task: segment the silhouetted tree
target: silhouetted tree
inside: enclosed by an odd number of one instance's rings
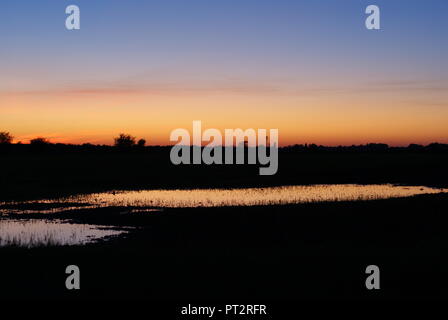
[[[416,151],[420,151],[424,149],[424,146],[419,144],[411,144],[406,148],[409,150]]]
[[[446,144],[435,143],[431,143],[425,147],[429,150],[434,151],[447,151],[448,149],[448,145]]]
[[[46,145],[50,144],[50,142],[47,138],[41,137],[37,137],[37,138],[30,140],[30,144],[33,145]]]
[[[142,147],[144,147],[146,143],[146,140],[144,139],[139,139],[137,143],[137,146]]]
[[[362,148],[367,150],[374,151],[385,151],[390,147],[386,144],[378,143],[370,143],[368,144],[362,147]]]
[[[9,132],[0,132],[0,144],[10,144],[12,143],[13,137]]]
[[[119,136],[114,139],[115,141],[115,146],[118,147],[130,147],[135,145],[136,144],[135,139],[136,141],[136,138],[132,136],[127,134],[121,133]]]

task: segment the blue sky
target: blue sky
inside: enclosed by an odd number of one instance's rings
[[[113,1],[92,0],[64,1],[7,1],[0,3],[0,38],[3,44],[0,54],[4,66],[20,70],[24,66],[46,67],[50,72],[56,69],[72,73],[72,79],[81,80],[89,73],[103,72],[105,77],[127,77],[156,69],[173,68],[181,73],[199,71],[204,73],[204,77],[224,75],[233,68],[254,77],[265,74],[281,77],[288,76],[288,71],[317,77],[328,73],[328,68],[334,73],[344,73],[356,81],[363,76],[369,76],[378,81],[394,78],[393,72],[400,73],[400,77],[414,78],[415,74],[423,78],[446,78],[448,45],[447,35],[448,21],[445,16],[448,11],[448,1],[438,1],[361,1],[357,0],[335,1],[245,0],[173,1]],[[373,2],[382,9],[382,31],[373,32],[364,29],[365,7]],[[77,4],[81,10],[82,29],[73,33],[65,30],[65,7],[69,4]],[[79,64],[85,65],[87,70],[80,70]],[[66,64],[72,60],[72,66]]]
[[[448,86],[448,18],[448,1],[442,0],[368,0],[323,0],[319,1],[265,0],[197,0],[131,1],[103,0],[42,1],[5,0],[0,2],[0,93],[19,94],[30,92],[80,92],[106,90],[159,90],[208,91],[213,90],[238,92],[281,92],[285,95],[325,95],[351,92],[359,94],[364,92],[369,100],[378,92],[383,102],[389,94],[396,97],[409,95],[411,100],[440,107],[447,104],[443,92]],[[81,31],[69,31],[65,29],[65,6],[77,4],[81,10]],[[381,31],[371,31],[365,28],[365,9],[370,4],[377,4],[381,10]],[[288,104],[284,111],[295,107]],[[297,108],[306,108],[302,102]]]

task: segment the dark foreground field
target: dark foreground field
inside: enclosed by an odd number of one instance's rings
[[[32,249],[8,248],[0,249],[1,260],[0,267],[1,299],[47,298],[66,299],[137,299],[176,300],[188,303],[196,301],[251,301],[260,303],[280,299],[350,298],[361,299],[396,298],[448,298],[446,270],[448,270],[448,246],[447,219],[448,194],[418,196],[411,198],[356,202],[327,203],[265,207],[229,208],[168,209],[161,213],[121,214],[122,208],[110,208],[59,214],[58,217],[70,218],[77,222],[81,222],[140,227],[124,238],[118,238],[113,241],[79,247],[61,247]],[[365,267],[372,263],[381,268],[381,290],[372,292],[365,289]],[[81,291],[69,291],[65,289],[65,267],[72,263],[81,268]]]
[[[110,241],[83,246],[38,248],[32,249],[0,248],[0,299],[142,299],[180,301],[188,303],[214,301],[263,303],[270,300],[329,298],[341,299],[414,298],[448,298],[446,270],[448,270],[447,193],[386,200],[257,207],[176,209],[168,209],[162,212],[123,214],[124,208],[85,210],[45,217],[36,215],[31,218],[68,218],[78,222],[106,225],[138,227],[135,231]],[[279,172],[273,176],[258,176],[259,165],[227,166],[173,166],[169,160],[169,148],[156,147],[121,150],[111,147],[47,145],[43,146],[11,145],[0,149],[0,201],[41,198],[116,189],[231,187],[333,183],[394,183],[448,187],[448,153],[445,146],[439,147],[396,149],[378,147],[334,149],[305,148],[281,149],[279,156]],[[72,264],[81,268],[81,291],[68,291],[65,287],[65,267]],[[365,267],[374,264],[381,269],[381,290],[368,292],[365,287]]]
[[[0,145],[0,200],[13,200],[51,197],[116,189],[134,189],[228,187],[235,188],[249,186],[256,187],[278,185],[325,184],[338,183],[392,183],[448,187],[448,145],[435,145],[425,147],[385,148],[381,145],[336,148],[316,147],[279,148],[278,171],[274,176],[259,176],[259,165],[173,165],[170,160],[170,147],[150,147],[123,149],[108,146],[32,145]]]

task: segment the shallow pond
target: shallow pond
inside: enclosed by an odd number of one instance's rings
[[[398,186],[389,184],[373,185],[338,184],[327,185],[291,186],[255,188],[221,189],[158,190],[126,191],[115,191],[73,196],[59,199],[32,201],[0,203],[0,214],[38,213],[52,213],[83,208],[118,207],[172,208],[193,207],[245,206],[287,204],[333,201],[352,201],[407,197],[424,194],[433,194],[443,192],[448,192],[448,189],[433,188],[422,186]]]
[[[75,224],[59,219],[16,219],[17,215],[47,214],[80,209],[91,209],[109,207],[116,207],[122,213],[150,213],[167,208],[199,207],[242,206],[287,204],[333,201],[352,201],[407,197],[416,195],[448,192],[448,189],[440,189],[421,186],[398,186],[389,184],[375,185],[334,184],[328,185],[290,186],[258,188],[223,189],[158,190],[126,191],[115,191],[73,196],[59,199],[0,203],[0,214],[4,216],[0,221],[0,246],[12,246],[29,247],[53,245],[80,245],[102,240],[128,232],[124,229],[119,230],[108,227],[84,224]]]
[[[85,224],[76,224],[61,220],[31,219],[24,220],[22,219],[0,219],[0,247],[5,246],[12,246],[32,248],[32,247],[47,246],[82,245],[95,242],[115,236],[121,235],[128,231],[122,230],[115,230],[109,227]]]

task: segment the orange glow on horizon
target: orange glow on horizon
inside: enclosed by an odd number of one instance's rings
[[[16,93],[0,94],[0,131],[8,131],[15,137],[14,142],[27,143],[30,139],[40,136],[48,138],[51,142],[78,144],[87,143],[111,145],[115,136],[122,132],[146,139],[148,145],[173,145],[169,140],[170,132],[178,127],[192,131],[192,120],[202,120],[203,129],[214,128],[219,130],[239,128],[244,129],[279,129],[280,146],[310,143],[330,146],[375,143],[387,143],[391,145],[407,145],[411,143],[428,144],[433,142],[448,143],[448,108],[429,108],[420,106],[417,99],[406,101],[390,95],[348,93],[344,94],[311,95],[267,93],[262,95],[252,93],[220,92],[158,93],[142,91],[110,91],[93,90],[81,92],[64,92]]]

